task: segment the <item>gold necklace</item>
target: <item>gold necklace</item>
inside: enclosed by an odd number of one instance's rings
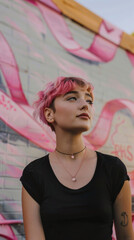
[[[74,174],[76,175],[72,175],[65,167],[64,165],[60,160],[60,164],[62,164],[62,165],[67,172],[68,172],[71,177],[71,180],[74,182],[78,181],[77,180],[76,176],[81,167],[83,162],[84,162],[84,158],[85,156],[86,150],[85,151],[84,156],[83,157],[80,165],[76,173]],[[86,145],[85,147],[83,150],[81,151],[79,152],[81,152],[84,151],[86,148]],[[57,157],[56,155],[57,160],[59,161]],[[71,154],[66,154],[69,155]],[[57,150],[57,152],[58,152],[58,151]]]

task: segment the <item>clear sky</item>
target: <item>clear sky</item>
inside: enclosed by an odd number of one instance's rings
[[[122,30],[129,34],[132,34],[130,33],[134,32],[134,0],[75,0],[87,8],[101,17],[106,20],[110,22],[121,29]]]

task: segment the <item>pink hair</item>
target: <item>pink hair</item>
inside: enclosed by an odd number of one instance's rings
[[[38,94],[38,98],[33,104],[35,111],[34,109],[33,115],[36,120],[39,116],[39,119],[44,123],[50,125],[47,121],[44,114],[44,109],[47,107],[51,107],[50,105],[53,103],[54,99],[58,96],[66,93],[72,90],[78,85],[82,87],[85,86],[89,87],[88,88],[87,90],[89,91],[93,101],[94,97],[93,92],[93,88],[94,89],[91,83],[90,83],[86,81],[81,78],[73,77],[59,77],[55,80],[57,81],[47,83],[45,89],[42,91],[40,91],[36,94]]]

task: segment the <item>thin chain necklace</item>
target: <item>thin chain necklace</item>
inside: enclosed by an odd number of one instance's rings
[[[86,151],[85,149],[86,149],[86,145],[85,147],[82,151],[79,151],[81,152],[85,150],[85,152],[82,159],[81,163],[76,173],[74,174],[76,175],[73,175],[67,170],[62,162],[61,160],[60,163],[69,174],[70,175],[73,182],[76,182],[77,180],[76,176],[82,165],[83,164]],[[58,159],[56,155],[57,161]],[[71,154],[66,154],[69,155]],[[57,152],[58,152],[58,151],[57,150]],[[79,153],[80,152],[78,152],[78,153]]]
[[[56,151],[62,154],[66,155],[70,155],[72,159],[74,159],[76,154],[80,153],[85,150],[86,146],[81,150],[81,151],[70,154],[68,153],[61,152],[57,149],[55,149]]]

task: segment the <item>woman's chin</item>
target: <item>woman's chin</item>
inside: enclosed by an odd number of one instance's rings
[[[89,131],[91,127],[90,124],[84,124],[80,126],[79,125],[79,130],[82,132]]]
[[[90,124],[81,124],[77,125],[71,125],[73,126],[68,125],[64,126],[66,125],[63,126],[63,125],[59,127],[64,131],[67,132],[70,132],[74,134],[79,134],[90,130],[91,127]]]
[[[71,132],[75,133],[79,134],[77,133],[82,133],[90,130],[90,126],[78,126],[80,127],[75,127],[71,129]]]

